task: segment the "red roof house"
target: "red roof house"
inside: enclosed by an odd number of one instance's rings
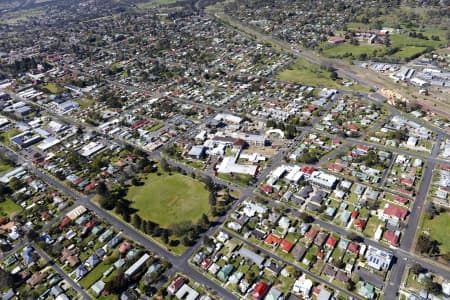
[[[400,203],[402,204],[406,204],[410,201],[408,199],[400,196],[396,195],[394,198],[395,201]]]
[[[335,238],[331,235],[330,235],[327,240],[325,246],[330,248],[334,248],[335,247],[337,243],[337,239]]]
[[[267,244],[272,245],[279,245],[281,243],[282,239],[275,235],[271,234],[269,234],[266,238],[264,242]]]
[[[259,281],[257,285],[255,287],[252,294],[253,298],[254,299],[256,300],[263,299],[269,288],[268,284],[262,281]]]
[[[311,228],[305,235],[308,239],[313,240],[316,236],[318,232],[318,230],[314,228]]]
[[[408,213],[408,210],[405,208],[400,207],[392,204],[389,204],[384,208],[383,213],[384,217],[386,218],[390,218],[400,220],[404,220],[406,217]]]
[[[366,220],[360,219],[356,219],[353,224],[354,224],[355,228],[356,228],[361,231],[363,231],[366,224]]]
[[[391,246],[398,247],[399,235],[394,232],[390,230],[386,230],[384,234],[383,239],[391,244]]]
[[[294,245],[290,241],[286,240],[283,239],[280,244],[280,246],[284,252],[289,253],[292,249]]]
[[[348,246],[347,250],[355,254],[358,254],[359,249],[359,245],[357,243],[351,242]]]

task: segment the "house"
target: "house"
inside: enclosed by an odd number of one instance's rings
[[[130,268],[126,270],[124,274],[126,278],[131,278],[145,263],[150,257],[150,255],[146,253],[134,263]]]
[[[332,265],[328,263],[324,266],[323,272],[326,276],[333,277],[335,276],[336,272],[335,268]]]
[[[294,245],[290,241],[283,239],[280,244],[280,246],[283,252],[288,253],[291,251]]]
[[[358,284],[359,288],[358,287],[357,293],[367,299],[374,299],[375,297],[375,290],[374,286],[364,281],[360,281]]]
[[[256,285],[253,291],[252,295],[254,300],[258,300],[263,299],[263,298],[266,294],[269,288],[269,285],[262,281],[259,281]]]
[[[301,244],[297,244],[292,251],[292,255],[293,255],[296,261],[301,261],[305,255],[307,250],[306,247],[302,246]]]
[[[347,276],[346,272],[342,271],[343,270],[338,270],[335,276],[335,279],[339,282],[345,284],[349,281],[349,277]]]
[[[303,276],[296,280],[292,289],[293,292],[301,294],[304,298],[308,298],[310,296],[313,283],[310,279],[308,279],[304,276]]]
[[[319,293],[317,295],[316,299],[319,300],[328,300],[330,299],[332,294],[331,293],[331,292],[324,288],[321,288]]]
[[[382,213],[381,218],[383,220],[390,220],[388,219],[397,220],[405,220],[406,217],[409,211],[405,208],[401,207],[391,204],[386,204]]]
[[[92,254],[92,255],[88,257],[84,264],[88,267],[90,268],[94,268],[96,266],[100,263],[100,259],[99,258],[96,254]]]
[[[105,286],[105,282],[101,280],[100,280],[91,286],[91,288],[95,295],[99,296],[102,292],[103,291]]]
[[[386,271],[388,270],[391,264],[393,257],[393,255],[387,252],[380,249],[374,248],[376,247],[369,246],[366,255],[366,260],[368,264],[368,265],[377,270],[381,270]]]
[[[353,223],[353,224],[355,227],[357,229],[362,232],[364,229],[366,224],[366,220],[364,220],[360,218],[356,219]]]
[[[383,240],[384,240],[390,243],[390,245],[394,247],[398,247],[399,238],[400,236],[400,232],[398,231],[395,232],[391,230],[386,230],[383,236]]]
[[[35,272],[27,281],[28,284],[32,287],[36,286],[38,284],[48,276],[48,273],[44,272],[37,271],[39,272]]]
[[[265,243],[269,245],[272,245],[277,246],[281,243],[282,239],[275,235],[271,233],[266,238],[264,242]]]
[[[188,285],[189,284],[183,284],[183,285],[175,294],[176,298],[181,299],[191,300],[195,300],[199,297],[199,293]]]
[[[75,281],[78,281],[84,277],[88,272],[88,271],[84,265],[81,265],[74,271],[75,275]]]
[[[226,282],[228,279],[230,275],[234,268],[233,266],[234,265],[228,264],[221,269],[217,275],[218,279],[224,282]]]
[[[314,244],[319,247],[322,247],[325,242],[327,239],[329,235],[328,233],[324,232],[320,232],[316,237],[314,240]]]
[[[269,291],[264,299],[267,300],[276,300],[281,299],[283,293],[279,290],[273,287],[269,290]]]
[[[338,44],[343,43],[347,40],[343,37],[335,36],[328,38],[328,42],[332,44]]]
[[[327,240],[325,244],[325,246],[329,248],[334,249],[337,243],[337,239],[331,235],[330,235]]]
[[[167,289],[167,291],[170,295],[174,295],[183,285],[185,281],[184,278],[180,277],[178,277],[172,281]]]
[[[265,259],[265,258],[248,249],[244,247],[240,247],[242,248],[238,251],[238,253],[240,256],[252,261],[257,266],[260,268],[262,266]]]
[[[356,255],[358,254],[359,250],[359,246],[358,244],[354,242],[350,242],[347,248],[347,250]]]
[[[312,241],[314,240],[318,232],[319,231],[315,228],[311,228],[305,235],[305,237]]]
[[[188,151],[188,156],[195,159],[200,159],[204,158],[206,151],[206,147],[205,147],[201,145],[196,145],[192,147],[191,148],[189,152]]]

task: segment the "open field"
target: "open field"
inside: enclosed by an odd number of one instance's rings
[[[50,93],[54,94],[58,94],[62,92],[64,90],[56,84],[54,83],[49,83],[46,85],[42,87],[50,92]]]
[[[162,5],[175,3],[181,1],[179,0],[151,0],[149,1],[140,3],[136,5],[138,9],[149,9]]]
[[[161,227],[166,227],[172,224],[187,221],[197,221],[203,213],[208,213],[209,209],[208,192],[203,184],[187,176],[176,174],[171,175],[165,174],[159,176],[152,174],[147,177],[142,186],[134,186],[129,189],[127,199],[133,202],[132,207],[138,210],[138,214],[144,219],[150,220],[161,225]]]
[[[448,231],[442,229],[445,228],[450,228],[450,212],[444,212],[430,220],[426,218],[424,218],[422,227],[420,231],[427,232],[429,233],[431,238],[437,240],[439,243],[440,252],[445,253],[450,252],[450,241]]]
[[[333,47],[323,50],[323,54],[329,57],[343,56],[343,55],[347,54],[351,54],[352,56],[357,57],[362,54],[366,54],[369,57],[373,55],[375,49],[378,52],[382,52],[383,48],[383,46],[379,45],[371,45],[367,44],[353,45],[349,43],[344,43]]]
[[[43,15],[45,14],[45,10],[43,9],[35,8],[37,9],[30,9],[20,10],[16,12],[13,12],[4,14],[0,20],[0,23],[7,24],[18,23],[16,22],[24,21],[30,18]]]
[[[9,218],[13,217],[23,210],[22,209],[22,208],[11,200],[9,199],[8,199],[3,202],[0,203],[0,217],[9,217]]]
[[[338,83],[332,80],[330,77],[331,72],[321,68],[320,66],[312,64],[308,62],[302,58],[298,58],[295,63],[290,66],[279,74],[278,77],[281,80],[303,84],[307,85],[320,86],[324,86],[336,88],[339,87]]]
[[[0,174],[1,174],[8,171],[12,169],[12,165],[11,167],[10,165],[5,163],[1,160],[0,161]]]

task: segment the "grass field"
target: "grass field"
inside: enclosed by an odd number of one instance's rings
[[[21,10],[14,12],[7,13],[0,19],[0,23],[5,24],[10,24],[17,23],[22,21],[26,21],[29,17],[30,18],[41,16],[45,14],[45,9],[34,8],[33,9],[29,9]]]
[[[367,44],[353,45],[349,43],[344,43],[324,50],[323,53],[324,54],[329,57],[342,56],[347,53],[351,53],[353,57],[357,57],[362,54],[366,54],[370,57],[376,49],[378,52],[382,52],[383,48],[383,46],[379,45],[371,45]]]
[[[203,213],[208,213],[209,209],[209,204],[208,199],[210,195],[203,184],[187,176],[176,174],[171,175],[165,174],[158,176],[155,174],[150,174],[142,186],[134,186],[130,188],[128,193],[127,198],[133,202],[132,207],[138,210],[138,214],[144,219],[148,219],[165,227],[175,223],[179,223],[183,221],[197,221]]]
[[[340,84],[341,80],[339,79],[335,81],[330,78],[331,72],[328,71],[320,67],[319,65],[313,64],[300,57],[294,63],[286,69],[282,70],[276,77],[280,80],[318,87],[323,87],[343,89],[347,90],[369,92],[369,89],[365,87],[358,84],[355,84],[351,86],[345,86]]]
[[[9,217],[9,218],[13,217],[23,210],[22,209],[22,208],[11,200],[9,199],[8,199],[3,202],[0,203],[0,216],[3,217]]]
[[[431,238],[437,240],[440,244],[439,248],[441,253],[445,253],[450,252],[450,241],[448,232],[442,228],[450,228],[450,212],[444,212],[437,216],[436,216],[431,220],[424,218],[423,223],[423,227],[422,225],[421,231],[427,232],[430,234]]]
[[[12,169],[12,166],[3,162],[4,161],[0,160],[0,174],[8,171]]]
[[[54,94],[58,94],[62,92],[63,90],[63,89],[59,87],[59,86],[54,83],[49,83],[46,85],[42,87],[47,90],[51,93]]]
[[[307,85],[328,87],[335,88],[339,87],[338,83],[334,81],[330,78],[330,72],[326,70],[320,68],[320,66],[311,64],[302,58],[298,58],[295,63],[290,66],[286,69],[281,72],[278,76],[280,80],[292,82],[299,83]]]
[[[103,273],[111,267],[113,265],[107,265],[102,262],[98,265],[83,278],[79,281],[80,285],[86,289],[90,288],[92,285],[103,277]]]
[[[137,4],[137,8],[142,9],[149,9],[162,5],[175,3],[180,1],[182,0],[149,0],[151,1],[144,2]]]

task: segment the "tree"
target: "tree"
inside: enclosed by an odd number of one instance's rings
[[[433,281],[432,278],[428,278],[428,276],[425,280],[424,285],[426,290],[430,293],[437,296],[441,294],[442,292],[442,288],[441,284],[438,283]]]
[[[361,237],[356,234],[352,232],[350,232],[347,234],[347,238],[352,241],[357,242],[361,242],[363,241],[362,237]]]
[[[210,192],[209,197],[209,203],[211,206],[215,206],[216,204],[216,196],[214,192]]]
[[[124,275],[123,272],[121,272],[109,281],[106,283],[104,288],[107,292],[115,294],[120,294],[129,284]]]
[[[418,238],[416,246],[417,251],[418,251],[423,254],[426,254],[430,256],[434,254],[439,253],[439,249],[437,241],[436,241],[432,239],[427,235],[423,234],[421,234]]]
[[[98,200],[99,204],[103,209],[110,210],[114,209],[115,205],[115,202],[113,198],[107,195],[108,196],[104,196],[100,195]]]
[[[96,190],[97,194],[104,196],[108,195],[109,192],[106,183],[103,181],[101,181],[97,183]]]
[[[29,241],[31,241],[35,242],[39,240],[39,234],[35,231],[32,229],[27,232],[26,237]]]
[[[206,214],[202,214],[202,215],[199,221],[198,222],[199,227],[204,231],[205,231],[209,228],[210,222],[207,215]]]
[[[9,182],[9,184],[10,188],[14,191],[16,191],[22,188],[24,184],[23,183],[21,180],[15,177],[13,177]]]
[[[170,167],[168,163],[165,158],[162,158],[160,161],[161,168],[166,172],[170,172]]]
[[[301,212],[299,216],[300,219],[305,223],[312,223],[314,220],[312,216],[304,212]]]
[[[133,226],[138,229],[140,229],[141,228],[142,220],[140,216],[137,213],[133,215]]]
[[[10,273],[6,271],[2,268],[0,268],[0,289],[5,290],[14,287],[14,285],[16,281],[15,277]]]
[[[420,265],[421,264],[416,263],[412,265],[410,270],[413,274],[417,275],[421,273],[425,273],[426,271],[427,270]]]
[[[338,75],[336,71],[332,71],[330,74],[330,79],[334,80],[334,81],[338,79]]]
[[[161,238],[164,243],[167,244],[169,241],[169,231],[165,229],[163,230],[162,231]]]

